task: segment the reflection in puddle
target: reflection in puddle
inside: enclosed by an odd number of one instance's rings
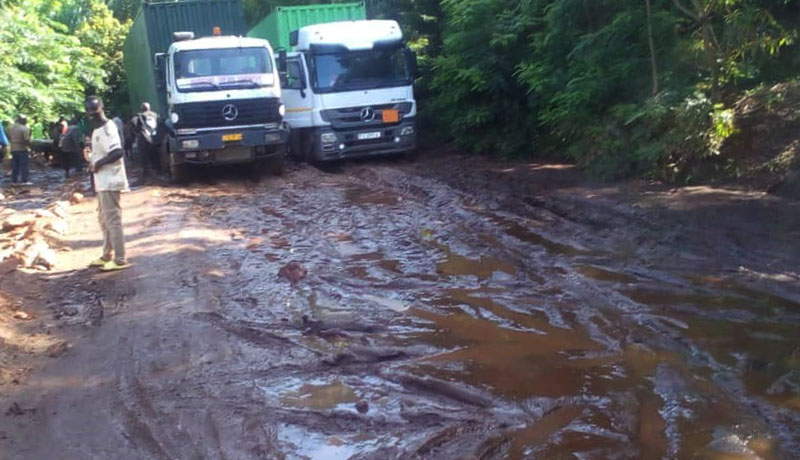
[[[593,252],[565,244],[555,242],[529,229],[524,227],[513,220],[493,215],[488,218],[494,222],[503,227],[506,233],[522,241],[543,247],[550,253],[569,256],[588,255],[593,254]]]
[[[314,385],[310,384],[306,384],[302,386],[296,391],[288,393],[281,398],[283,404],[294,407],[300,407],[319,410],[332,409],[343,404],[351,404],[356,402],[360,399],[351,388],[337,380],[329,384]]]
[[[510,264],[492,256],[481,256],[480,259],[473,259],[458,255],[454,253],[444,246],[440,246],[442,250],[446,252],[446,259],[437,265],[437,272],[442,275],[451,276],[475,276],[482,279],[488,279],[492,277],[495,272],[502,272],[513,276],[516,272],[515,268]]]
[[[600,345],[593,341],[585,330],[578,328],[571,330],[553,327],[545,318],[538,318],[510,310],[487,299],[470,299],[473,307],[512,321],[528,330],[517,330],[502,326],[494,320],[476,317],[459,310],[446,315],[442,315],[418,309],[411,309],[412,314],[435,324],[435,332],[422,334],[411,339],[423,341],[448,351],[427,359],[426,371],[446,378],[456,376],[461,380],[478,387],[488,386],[502,396],[518,399],[533,396],[551,396],[576,395],[604,379],[609,370],[588,368],[580,357],[584,352],[601,350]],[[459,363],[464,370],[455,369],[451,374],[436,363]]]
[[[521,429],[507,433],[500,437],[491,439],[484,445],[484,450],[495,449],[504,442],[510,444],[507,449],[507,458],[514,460],[528,458],[534,453],[535,448],[546,445],[549,440],[555,436],[567,425],[581,414],[582,408],[575,406],[567,406],[553,411],[529,425]]]

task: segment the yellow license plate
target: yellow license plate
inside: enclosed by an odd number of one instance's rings
[[[231,142],[240,141],[244,138],[242,133],[235,133],[233,134],[226,134],[222,136],[222,141],[225,142]]]

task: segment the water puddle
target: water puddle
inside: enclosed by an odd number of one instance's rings
[[[321,460],[339,460],[351,458],[361,452],[368,452],[375,449],[379,445],[396,443],[394,439],[383,439],[371,436],[355,435],[349,437],[331,436],[310,431],[306,428],[289,425],[282,425],[278,430],[278,439],[282,451],[295,453],[290,458]]]
[[[304,384],[297,390],[286,394],[281,397],[281,402],[285,405],[293,407],[314,409],[319,410],[329,410],[347,404],[351,405],[359,401],[359,398],[351,388],[340,381],[337,380],[328,384]]]
[[[403,312],[409,309],[409,305],[401,300],[368,294],[361,297],[368,301],[398,313]]]
[[[637,281],[635,277],[622,273],[616,272],[592,265],[580,265],[575,267],[575,270],[580,274],[588,278],[601,281],[630,284]]]
[[[506,454],[505,458],[512,460],[519,460],[530,458],[538,450],[556,436],[571,422],[581,414],[582,408],[575,406],[567,406],[552,411],[524,428],[508,432],[499,437],[491,439],[483,446],[483,451],[491,451],[503,448]]]
[[[346,189],[345,194],[345,198],[350,202],[361,205],[377,205],[394,206],[400,203],[403,199],[400,196],[384,190],[371,190],[360,187],[351,187]]]
[[[589,387],[600,384],[608,373],[607,369],[596,369],[582,361],[582,354],[591,351],[599,351],[602,347],[591,339],[585,330],[578,328],[571,330],[553,327],[544,319],[539,319],[508,310],[501,306],[481,300],[474,304],[488,306],[497,313],[513,318],[515,322],[537,331],[512,329],[493,319],[481,318],[459,310],[444,315],[414,308],[409,311],[417,317],[427,320],[435,325],[434,332],[412,335],[410,342],[423,342],[447,351],[425,359],[424,369],[428,373],[447,380],[454,378],[474,386],[491,388],[495,393],[511,399],[518,399],[534,396],[559,396],[580,394]]]
[[[481,279],[488,279],[492,277],[495,272],[501,272],[513,276],[516,274],[516,269],[509,263],[492,256],[482,256],[478,259],[473,259],[456,254],[445,246],[439,245],[442,250],[446,253],[446,259],[437,265],[437,271],[440,275],[451,276],[475,276]]]
[[[570,256],[589,255],[595,254],[596,252],[578,248],[570,245],[555,242],[532,230],[523,226],[512,220],[494,215],[488,217],[495,223],[501,226],[507,234],[516,238],[522,241],[543,247],[549,252],[554,254]]]

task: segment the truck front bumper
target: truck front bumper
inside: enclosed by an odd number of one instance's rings
[[[245,163],[272,156],[284,154],[288,133],[286,129],[281,126],[275,127],[251,127],[239,129],[234,128],[230,129],[212,130],[191,133],[186,130],[178,130],[176,136],[170,138],[170,150],[173,154],[174,161],[178,163],[203,164],[222,164]]]
[[[415,119],[407,119],[398,124],[352,130],[334,130],[330,127],[320,127],[313,129],[312,157],[318,161],[329,161],[343,159],[406,153],[415,149],[417,141]],[[335,140],[330,135],[335,135]]]

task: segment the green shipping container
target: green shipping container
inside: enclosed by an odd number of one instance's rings
[[[154,111],[165,117],[166,103],[164,92],[157,90],[154,54],[166,52],[173,41],[173,32],[188,31],[194,32],[196,38],[213,35],[214,27],[219,27],[222,35],[244,36],[246,31],[241,0],[186,0],[181,1],[152,3],[144,1],[132,25],[123,47],[123,64],[127,79],[131,107],[135,112],[143,101],[148,101]]]
[[[274,49],[282,48],[290,50],[289,38],[290,32],[309,25],[332,22],[358,20],[366,19],[366,10],[364,2],[353,3],[326,4],[284,7],[276,7],[274,11],[255,26],[248,33],[248,37],[267,39]]]

